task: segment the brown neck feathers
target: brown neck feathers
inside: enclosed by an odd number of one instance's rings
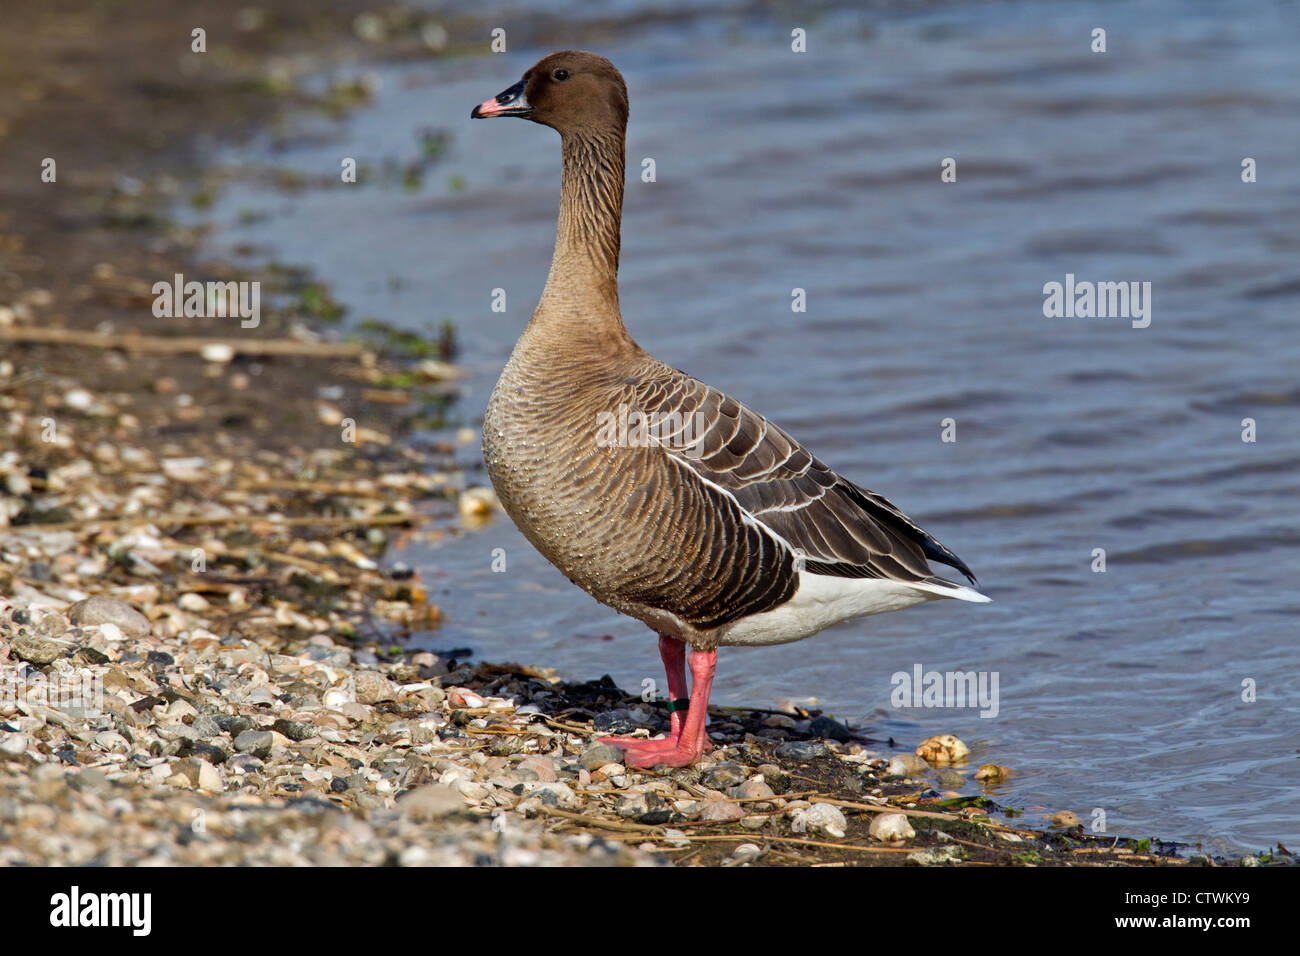
[[[602,325],[623,330],[618,308],[617,285],[625,165],[623,129],[577,129],[562,134],[562,190],[553,263],[535,318],[549,324],[582,324],[595,331]]]

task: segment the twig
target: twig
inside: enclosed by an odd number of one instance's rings
[[[70,521],[11,526],[7,531],[16,533],[73,530],[96,527],[126,527],[148,524],[162,526],[193,526],[270,524],[279,527],[320,526],[329,527],[364,527],[413,523],[423,521],[422,515],[411,514],[380,514],[367,517],[319,516],[272,517],[267,515],[244,515],[206,516],[170,514],[116,518],[89,518]]]
[[[358,359],[369,350],[360,343],[306,342],[290,339],[225,338],[188,336],[150,336],[132,333],[120,334],[105,334],[66,329],[19,326],[0,329],[0,341],[61,345],[165,354],[199,352],[210,346],[225,346],[237,353],[247,355]]]

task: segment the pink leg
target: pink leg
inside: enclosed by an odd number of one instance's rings
[[[670,701],[677,701],[687,697],[687,687],[685,671],[685,643],[665,635],[659,635],[659,649],[666,673]],[[598,743],[619,747],[648,744],[648,740],[644,738],[610,736],[599,738]],[[675,744],[676,738],[680,736],[683,718],[681,710],[673,710],[670,715],[670,731],[668,736]]]
[[[716,651],[692,651],[689,656],[692,684],[689,709],[680,733],[675,739],[671,736],[662,740],[638,741],[624,746],[624,763],[629,766],[649,767],[661,764],[674,767],[690,765],[707,749],[708,742],[705,728],[708,702],[716,666]]]

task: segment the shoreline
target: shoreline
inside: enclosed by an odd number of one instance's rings
[[[8,438],[0,466],[0,678],[20,689],[0,702],[0,864],[125,864],[872,865],[1252,865],[1261,857],[1183,859],[1177,845],[1085,833],[1080,824],[1046,832],[1024,829],[987,798],[945,796],[926,782],[932,767],[812,734],[811,716],[712,707],[715,752],[698,766],[664,773],[626,769],[595,734],[665,726],[663,705],[644,706],[608,682],[562,683],[546,670],[511,664],[465,663],[463,654],[409,650],[402,637],[440,619],[414,575],[384,574],[378,566],[391,535],[453,521],[465,503],[451,446],[415,448],[401,441],[430,401],[445,399],[454,341],[407,343],[383,334],[354,349],[330,337],[340,310],[316,278],[269,263],[255,275],[196,260],[197,235],[174,225],[164,211],[201,177],[200,137],[248,131],[286,109],[348,109],[348,91],[313,98],[262,69],[262,59],[320,51],[298,74],[346,61],[418,55],[423,14],[393,11],[386,44],[364,44],[350,31],[354,7],[301,0],[276,8],[273,22],[237,32],[249,49],[212,58],[198,78],[161,66],[151,52],[212,15],[200,3],[146,4],[139,24],[23,10],[4,52],[21,96],[2,113],[5,285],[0,294],[0,407]],[[288,304],[265,308],[257,329],[239,329],[238,319],[159,319],[150,308],[153,282],[179,274],[198,280],[262,282]],[[76,688],[80,703],[49,707],[50,686]],[[60,165],[56,183],[39,183],[40,158],[53,153]],[[230,50],[212,25],[209,51]],[[178,333],[199,340],[174,353]],[[339,438],[352,419],[355,442]]]

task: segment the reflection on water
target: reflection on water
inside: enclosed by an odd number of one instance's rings
[[[1259,4],[1249,17],[1173,1],[1104,10],[1110,53],[1087,52],[1095,12],[1036,3],[865,15],[833,8],[810,24],[809,53],[791,55],[785,21],[707,15],[637,19],[593,44],[623,68],[633,94],[621,297],[628,326],[648,350],[765,412],[848,477],[885,493],[969,562],[996,603],[984,608],[947,602],[840,626],[800,645],[723,652],[714,694],[718,703],[764,705],[800,697],[902,742],[950,731],[972,743],[974,755],[1021,771],[996,793],[1017,807],[1106,811],[1110,830],[1246,849],[1299,838],[1292,799],[1300,783],[1296,634],[1300,410],[1298,106],[1292,63],[1300,26],[1284,5]],[[299,169],[336,169],[341,155],[411,159],[426,128],[451,131],[445,158],[416,193],[373,185],[282,195],[256,183],[230,188],[216,209],[218,247],[250,242],[281,259],[315,266],[353,311],[413,326],[455,320],[469,373],[459,413],[471,427],[543,284],[550,257],[558,188],[558,141],[552,131],[513,122],[469,123],[468,108],[516,77],[542,50],[385,69],[377,102],[328,133],[253,146],[236,159]],[[396,556],[420,567],[449,620],[432,645],[469,644],[483,657],[545,663],[577,677],[610,673],[625,687],[660,673],[653,635],[578,592],[504,521]],[[974,710],[890,709],[891,674],[923,668],[999,672],[999,716],[983,721]],[[1091,281],[1152,283],[1152,325],[1135,330],[1126,319],[1045,319],[1042,287],[1069,274]],[[939,183],[942,158],[957,159],[957,182]],[[792,288],[807,289],[808,312],[791,313]],[[1241,183],[1240,162],[1256,159],[1259,182]],[[491,573],[492,549],[505,548],[507,573]],[[940,441],[942,419],[955,419],[957,442]],[[489,309],[495,287],[507,291],[506,313]],[[1259,440],[1242,442],[1242,419],[1255,419]],[[655,159],[656,182],[638,178],[644,157]],[[1242,703],[1242,681],[1257,682],[1258,702]],[[1106,549],[1106,573],[1092,572],[1096,548]],[[474,444],[462,456],[484,481]]]

